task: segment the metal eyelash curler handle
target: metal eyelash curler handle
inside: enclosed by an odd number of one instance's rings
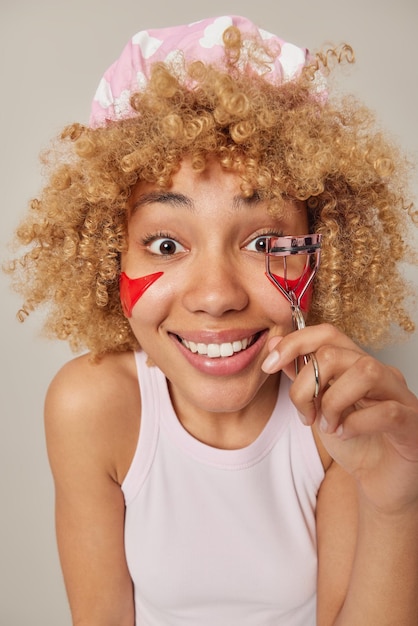
[[[320,264],[320,258],[322,238],[322,234],[310,234],[301,236],[293,236],[271,237],[266,238],[266,274],[269,279],[281,293],[290,303],[292,314],[293,329],[298,330],[305,327],[305,321],[301,307],[302,300],[313,280]],[[295,255],[305,255],[306,259],[303,271],[296,280],[288,278],[289,263],[288,259]],[[311,361],[314,369],[315,381],[314,398],[318,396],[320,389],[319,372],[318,365],[315,355],[311,353],[302,357],[305,364]],[[278,257],[282,258],[281,276],[277,276],[272,270],[273,259]],[[296,375],[299,371],[298,359],[295,360]]]

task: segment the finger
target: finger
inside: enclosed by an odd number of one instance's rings
[[[329,344],[339,346],[343,348],[355,350],[360,354],[366,354],[352,340],[331,325],[327,324],[322,324],[309,327],[292,332],[280,339],[280,345],[273,343],[269,344],[269,349],[273,351],[268,355],[262,365],[262,369],[267,373],[272,374],[289,365],[296,359],[301,356],[315,352],[323,345]]]
[[[395,373],[393,369],[381,363],[369,355],[360,356],[352,360],[353,355],[345,350],[339,357],[333,382],[323,394],[321,400],[321,409],[323,416],[321,423],[321,429],[325,432],[334,432],[342,421],[344,414],[352,411],[352,407],[363,408],[388,400],[404,405],[411,401],[413,396],[404,383]],[[330,375],[329,365],[322,356],[321,363],[326,376]]]
[[[363,435],[386,434],[402,455],[410,461],[418,461],[418,406],[406,406],[394,400],[386,400],[367,407],[358,409],[348,414],[338,430],[338,434],[341,439],[346,440]]]
[[[283,337],[274,337],[268,341],[267,346],[270,352],[263,362],[261,366],[262,369],[265,373],[270,374],[276,373],[280,368],[280,353],[277,348],[278,344],[282,341]]]
[[[290,389],[290,398],[297,409],[302,422],[307,425],[312,425],[315,421],[320,412],[322,393],[322,388],[324,381],[319,371],[319,364],[317,360],[316,355],[312,353],[308,358],[307,362],[303,365],[295,379]]]
[[[278,344],[282,341],[283,337],[284,336],[275,336],[271,338],[270,338],[267,345],[269,350],[272,351],[276,348],[277,348]]]
[[[290,393],[292,401],[300,412],[305,415],[307,423],[312,423],[320,409],[324,413],[324,400],[336,383],[336,380],[362,356],[356,350],[346,349],[334,346],[324,346],[318,350],[296,378],[291,388]],[[353,403],[343,401],[341,405],[341,410],[336,410],[332,416],[335,420],[328,423],[325,417],[320,421],[326,425],[325,432],[335,430],[338,425],[338,420],[341,416],[342,411]],[[315,394],[319,388],[319,394]]]
[[[352,412],[355,406],[364,406],[385,400],[395,400],[404,405],[409,397],[412,404],[414,395],[407,389],[404,379],[399,377],[396,370],[381,363],[369,355],[359,353],[355,350],[342,349],[335,346],[323,346],[316,353],[321,391],[319,400],[315,402],[313,391],[316,383],[315,368],[307,367],[302,370],[291,388],[291,399],[301,413],[306,416],[307,423],[311,423],[320,408],[322,414],[319,426],[324,433],[333,433],[342,422],[347,412]]]

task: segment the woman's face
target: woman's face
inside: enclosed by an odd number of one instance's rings
[[[238,413],[256,405],[266,393],[273,397],[277,392],[277,380],[262,373],[261,364],[268,353],[266,343],[271,336],[288,334],[292,327],[290,305],[265,276],[265,256],[263,250],[263,236],[298,235],[308,233],[306,210],[302,204],[290,203],[284,219],[280,220],[269,215],[267,203],[256,196],[245,199],[240,190],[240,177],[223,169],[213,161],[203,173],[194,172],[189,162],[185,160],[169,188],[162,191],[152,184],[139,183],[132,197],[128,230],[128,248],[122,259],[122,271],[133,279],[160,273],[136,301],[129,319],[133,331],[143,349],[169,380],[171,395],[177,412]]]

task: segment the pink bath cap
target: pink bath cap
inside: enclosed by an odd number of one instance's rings
[[[244,35],[266,41],[277,50],[278,56],[274,61],[268,60],[267,79],[279,84],[297,77],[309,58],[308,51],[286,42],[274,35],[258,27],[246,18],[238,16],[224,16],[206,19],[186,25],[141,31],[134,35],[123,50],[120,58],[108,68],[99,84],[92,105],[90,125],[94,127],[105,125],[107,121],[123,119],[135,115],[129,104],[132,93],[143,90],[148,82],[153,64],[157,62],[165,62],[170,66],[178,68],[183,58],[187,61],[200,60],[211,64],[222,63],[224,56],[223,34],[226,29],[233,25],[239,28]],[[260,73],[260,65],[254,70]]]

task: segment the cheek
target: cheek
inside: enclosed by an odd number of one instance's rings
[[[133,279],[129,278],[123,271],[120,276],[119,288],[120,290],[120,298],[124,314],[128,318],[132,317],[132,310],[135,305],[149,287],[163,275],[163,272],[159,272]]]

